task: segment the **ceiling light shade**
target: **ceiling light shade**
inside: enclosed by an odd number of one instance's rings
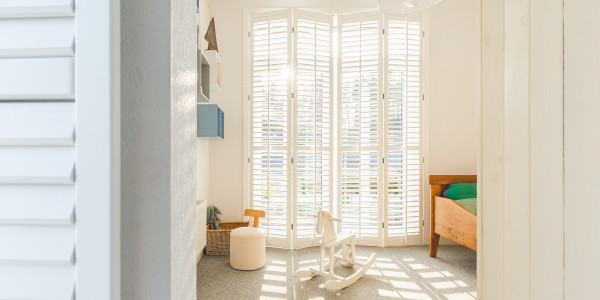
[[[411,14],[423,11],[432,7],[442,2],[444,0],[379,0],[379,10],[383,12],[388,14],[399,15]]]

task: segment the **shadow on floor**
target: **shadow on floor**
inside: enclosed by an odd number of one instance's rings
[[[429,258],[427,245],[383,248],[369,247],[357,247],[358,260],[366,260],[371,252],[376,252],[378,256],[375,263],[362,279],[345,289],[333,292],[320,288],[327,279],[317,276],[309,280],[296,279],[292,274],[299,268],[318,266],[319,247],[294,250],[268,248],[265,268],[254,271],[238,271],[229,267],[229,256],[204,256],[197,265],[198,281],[197,285],[198,299],[236,300],[241,299],[397,299],[431,300],[438,299],[459,300],[469,300],[476,299],[476,252],[461,246],[440,246],[437,258]],[[352,268],[345,268],[338,264],[335,271],[338,275],[347,276],[354,272]]]

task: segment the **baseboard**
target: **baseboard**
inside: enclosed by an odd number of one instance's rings
[[[196,253],[196,263],[198,263],[203,256],[204,250],[204,246],[199,253]]]

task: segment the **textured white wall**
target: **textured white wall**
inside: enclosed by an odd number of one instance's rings
[[[122,210],[121,214],[122,224],[122,299],[168,299],[170,295],[170,259],[171,243],[170,238],[171,148],[170,63],[170,1],[121,1],[121,27],[122,31],[121,60],[122,75],[121,79],[122,149]]]
[[[183,0],[161,1],[132,0],[121,2],[122,42],[121,54],[122,70],[121,84],[122,88],[122,203],[122,299],[195,299],[195,124],[195,57],[195,2]]]
[[[194,1],[184,0],[171,0],[171,79],[171,209],[171,299],[184,300],[196,300],[196,130],[196,59],[197,55],[196,20],[196,6]]]
[[[196,163],[197,173],[197,187],[196,200],[208,200],[210,187],[209,181],[210,175],[209,169],[210,161],[210,140],[200,138],[196,138],[196,147],[197,159]],[[208,4],[208,0],[199,0],[199,11],[197,15],[197,23],[199,27],[198,32],[198,49],[207,49],[208,42],[204,40],[204,35],[208,27],[211,17],[210,9]],[[217,33],[219,33],[220,27],[217,27]]]

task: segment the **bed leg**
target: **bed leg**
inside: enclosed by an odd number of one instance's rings
[[[436,257],[437,255],[438,246],[439,246],[440,235],[436,233],[431,233],[430,242],[430,257]]]

